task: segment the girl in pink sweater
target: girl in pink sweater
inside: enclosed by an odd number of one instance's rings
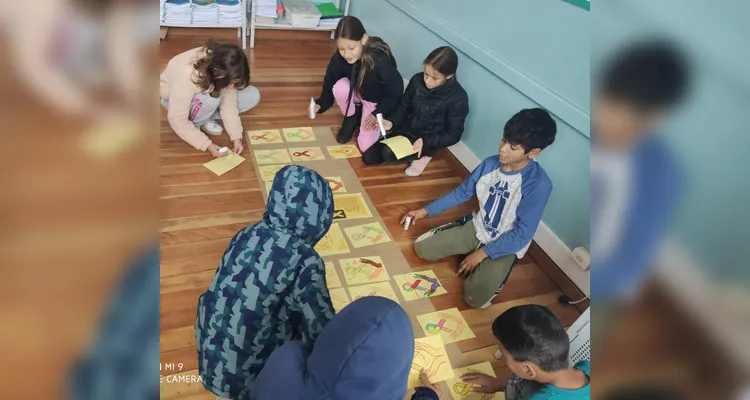
[[[243,130],[239,115],[257,105],[260,99],[259,91],[254,87],[249,85],[249,68],[247,58],[240,46],[229,44],[219,44],[210,39],[204,47],[189,50],[172,58],[160,76],[160,94],[162,107],[166,108],[169,124],[178,136],[198,150],[208,151],[217,158],[226,154],[219,153],[219,148],[206,134],[215,136],[222,134],[222,127],[214,121],[221,118],[233,144],[233,152],[239,154],[243,151],[242,138]]]

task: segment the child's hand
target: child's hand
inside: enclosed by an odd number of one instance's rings
[[[413,145],[413,150],[417,151],[418,158],[419,157],[421,157],[421,155],[423,147],[423,140],[422,138],[418,138]]]
[[[212,143],[212,144],[208,146],[207,150],[215,157],[218,158],[226,156],[230,154],[230,152],[229,151],[221,152],[219,151],[220,147],[215,144]]]
[[[405,223],[407,216],[411,216],[411,223],[412,225],[416,225],[416,221],[419,219],[426,217],[428,215],[425,209],[423,208],[421,209],[409,211],[406,215],[405,214],[402,218],[400,222],[402,225]]]
[[[425,387],[432,389],[437,395],[439,399],[442,395],[442,391],[439,385],[435,383],[435,384],[431,383],[429,379],[429,375],[428,375],[426,370],[422,369],[420,373],[420,378],[421,384],[424,388]]]
[[[364,130],[369,130],[373,129],[377,127],[377,119],[375,115],[371,114],[365,119],[363,126],[362,126]]]
[[[233,146],[233,152],[236,154],[240,154],[244,149],[241,139],[237,139],[233,141],[234,148]]]
[[[504,386],[502,382],[496,378],[482,373],[474,372],[468,373],[461,376],[462,381],[468,383],[475,385],[471,389],[472,392],[483,393],[494,393],[502,390]]]
[[[390,131],[392,129],[393,125],[391,121],[387,120],[383,120],[383,126],[386,131]]]
[[[457,275],[462,276],[467,276],[473,272],[476,268],[482,261],[488,257],[488,256],[482,247],[469,255],[460,263]]]

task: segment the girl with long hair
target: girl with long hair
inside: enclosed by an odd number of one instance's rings
[[[386,119],[394,111],[403,92],[404,84],[389,46],[380,38],[368,35],[359,19],[347,15],[339,22],[334,35],[338,49],[333,55],[327,68],[320,97],[315,100],[315,112],[320,114],[328,110],[336,102],[345,117],[337,136],[337,142],[342,143],[350,142],[355,130],[360,125],[358,141],[360,150],[364,152],[377,142],[379,135],[379,130],[375,116],[381,112]]]
[[[417,176],[422,173],[431,159],[439,149],[448,147],[457,143],[463,134],[465,120],[469,112],[469,103],[467,94],[455,77],[459,60],[456,53],[450,46],[443,46],[432,51],[423,62],[425,70],[414,75],[409,83],[398,107],[383,123],[385,130],[393,129],[394,135],[404,136],[411,142],[416,153],[411,156],[404,157],[399,161],[411,163],[404,173],[409,176]],[[388,161],[396,161],[397,157],[388,146],[378,142],[363,154],[364,164],[373,165]]]
[[[243,151],[242,138],[243,130],[239,115],[257,105],[260,99],[259,91],[254,87],[249,85],[250,78],[248,61],[243,49],[236,45],[218,43],[210,39],[205,46],[189,50],[172,58],[160,76],[160,90],[161,104],[167,111],[169,124],[178,136],[198,150],[210,152],[213,156],[218,157],[229,154],[219,152],[219,148],[206,134],[216,136],[222,134],[222,127],[214,121],[221,118],[233,144],[233,152],[239,154]]]

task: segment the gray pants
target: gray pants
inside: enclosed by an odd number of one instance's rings
[[[462,255],[471,253],[480,247],[481,242],[476,238],[473,223],[470,221],[462,225],[455,223],[442,226],[429,231],[415,240],[415,252],[419,257],[429,261],[435,261],[453,255]],[[464,299],[471,307],[478,308],[486,306],[501,290],[517,260],[515,254],[510,254],[494,260],[487,258],[464,280]]]
[[[220,103],[220,98],[211,97],[208,93],[198,93],[193,97],[190,109],[189,118],[196,126],[200,126],[210,121],[221,119],[219,107]],[[239,113],[247,111],[256,106],[260,100],[260,94],[257,88],[250,86],[238,91],[237,98]],[[169,106],[168,99],[161,99],[161,105],[167,110]]]

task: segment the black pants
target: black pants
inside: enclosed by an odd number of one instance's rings
[[[376,165],[385,162],[401,161],[402,162],[410,162],[419,158],[416,153],[412,155],[399,159],[396,156],[388,146],[382,143],[382,141],[378,141],[362,154],[363,162],[367,165]],[[401,135],[408,138],[412,144],[416,141],[407,136]]]

